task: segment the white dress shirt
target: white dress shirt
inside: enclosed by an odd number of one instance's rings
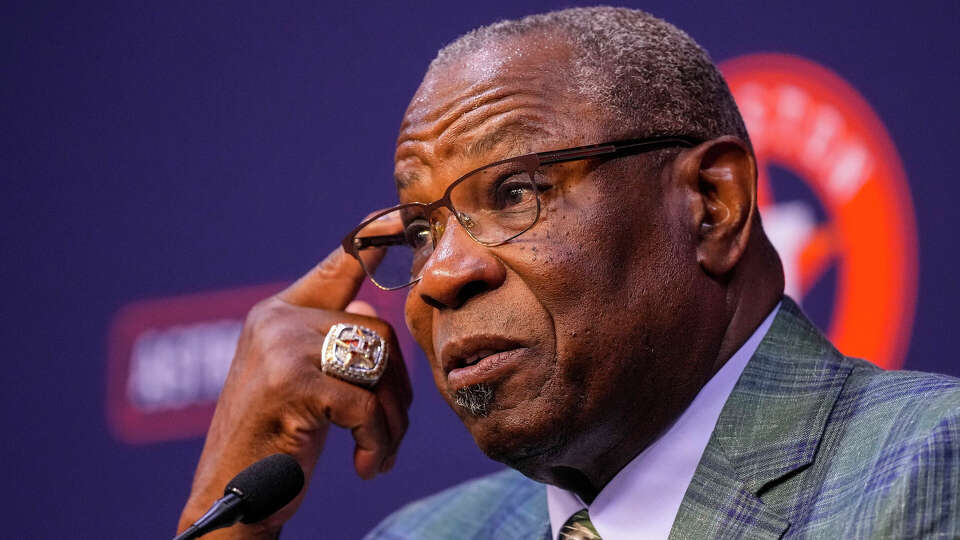
[[[778,304],[751,336],[699,392],[691,403],[666,432],[624,467],[601,491],[590,506],[584,504],[577,495],[554,486],[547,485],[547,502],[553,540],[557,540],[560,529],[570,516],[586,507],[592,523],[603,540],[640,539],[667,539],[685,493],[698,465],[724,405],[746,365],[770,327],[781,304]]]

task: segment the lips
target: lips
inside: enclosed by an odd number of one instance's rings
[[[472,336],[452,340],[442,347],[441,352],[442,365],[451,388],[455,389],[470,385],[494,380],[530,349],[517,341],[500,336]]]

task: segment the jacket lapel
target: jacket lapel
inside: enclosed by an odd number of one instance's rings
[[[829,414],[852,367],[817,330],[790,298],[785,297],[770,329],[746,367],[725,405],[682,503],[669,538],[779,538],[790,526],[789,520],[763,501],[763,491],[785,476],[810,464],[813,460]]]

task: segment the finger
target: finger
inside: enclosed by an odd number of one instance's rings
[[[318,370],[323,371],[323,344],[333,321],[370,328],[386,341],[386,368],[376,388],[390,387],[400,408],[405,411],[410,408],[413,398],[412,386],[396,333],[388,322],[378,318],[349,312],[331,314],[325,311],[307,310],[298,310],[298,316],[303,318],[303,324],[316,330],[306,335],[297,334],[294,338],[298,343],[301,350],[313,352],[307,356]],[[349,305],[348,309],[354,308],[358,311],[374,309],[365,302],[355,301]]]
[[[370,304],[361,300],[354,300],[347,305],[345,309],[346,312],[370,317],[377,317],[377,310]]]
[[[365,479],[370,479],[379,472],[382,462],[391,453],[392,445],[390,430],[383,407],[377,395],[369,390],[329,376],[324,376],[325,395],[317,405],[323,409],[323,414],[334,424],[351,430],[356,446],[354,454],[355,467],[359,475]]]
[[[313,268],[286,289],[278,293],[278,298],[288,303],[304,307],[333,310],[343,310],[355,296],[362,283],[365,273],[357,260],[339,247]]]
[[[390,443],[383,437],[389,437],[384,411],[382,407],[377,407],[377,424],[375,432],[373,424],[363,424],[352,430],[353,436],[356,444],[354,452],[354,466],[359,476],[364,479],[371,479],[381,471],[384,462],[391,453]]]
[[[359,398],[353,393],[330,404],[325,414],[335,424],[351,429],[356,443],[354,455],[355,468],[362,478],[368,479],[389,469],[388,460],[392,462],[409,423],[407,413],[412,397],[412,393],[403,358],[395,333],[389,323],[377,318],[356,313],[343,313],[340,321],[369,328],[386,340],[386,371],[376,387],[371,390],[328,376],[323,376],[334,383],[338,392],[348,392],[352,390],[363,393],[364,397]],[[349,306],[357,311],[374,311],[371,305],[364,302],[352,302]],[[322,369],[322,355],[311,356],[318,367]],[[321,326],[324,331],[329,323],[327,315],[323,315]],[[374,396],[374,403],[369,402],[366,396]],[[349,402],[360,398],[363,402]],[[312,312],[318,316],[325,312]]]
[[[404,360],[394,333],[390,333],[391,358],[383,378],[375,390],[384,409],[393,444],[392,450],[381,465],[380,472],[384,473],[392,469],[395,464],[399,447],[408,428],[409,422],[408,410],[412,401],[412,391]]]
[[[407,412],[407,407],[402,404],[402,399],[398,396],[395,388],[388,385],[378,387],[376,393],[384,411],[392,443],[386,457],[380,465],[379,472],[383,473],[389,471],[393,466],[400,445],[409,425],[409,420]]]
[[[387,341],[388,351],[387,367],[380,384],[388,384],[396,388],[401,403],[405,408],[409,408],[413,398],[412,386],[409,378],[401,349],[394,330],[390,323],[382,319],[358,313],[351,313],[350,316],[344,317],[342,322],[363,326],[372,329]],[[365,302],[355,301],[351,305],[370,305]]]
[[[388,366],[387,371],[383,376],[389,380],[391,388],[394,388],[404,410],[409,409],[413,399],[412,385],[406,367],[395,333],[390,335],[390,342],[392,361]]]
[[[364,278],[365,273],[359,261],[340,246],[312,269],[285,290],[277,295],[280,299],[292,304],[304,307],[333,310],[343,310],[355,296]],[[373,222],[374,230],[391,231],[402,226],[397,217],[387,213]],[[384,211],[382,209],[367,215],[364,221]]]

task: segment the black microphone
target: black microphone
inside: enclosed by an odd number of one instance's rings
[[[294,499],[304,486],[303,471],[295,459],[285,454],[274,454],[251,465],[235,476],[226,486],[223,497],[216,501],[206,513],[173,540],[187,540],[197,538],[214,530],[233,525],[238,521],[248,524],[255,523],[271,515]]]

